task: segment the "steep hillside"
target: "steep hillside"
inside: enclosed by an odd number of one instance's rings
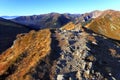
[[[51,34],[49,29],[45,29],[47,30],[42,30],[37,32],[33,31],[31,31],[28,33],[24,35],[25,34],[18,35],[17,40],[14,41],[14,45],[10,48],[0,55],[0,79],[5,80],[3,79],[12,80],[18,80],[19,77],[19,80],[32,80],[31,78],[32,76],[30,71],[34,72],[31,70],[34,69],[41,59],[50,53],[51,47],[50,48],[51,40]]]
[[[1,53],[2,52],[8,48],[13,44],[13,42],[16,38],[17,34],[29,32],[30,30],[31,29],[26,26],[16,23],[12,22],[13,21],[6,20],[2,18],[0,18],[0,55]]]
[[[89,23],[86,25],[86,27],[92,30],[97,33],[101,34],[113,39],[120,40],[120,34],[119,36],[120,30],[120,12],[119,11],[107,10],[108,11],[103,11],[101,15],[93,20]]]

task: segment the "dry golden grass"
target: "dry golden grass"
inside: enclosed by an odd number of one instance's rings
[[[33,31],[32,31],[29,33],[21,37],[20,37],[16,40],[14,45],[6,51],[0,55],[0,75],[4,74],[8,69],[11,65],[16,64],[16,68],[14,73],[11,75],[10,75],[8,79],[17,80],[18,80],[19,77],[19,80],[26,80],[24,79],[29,77],[27,76],[26,75],[33,66],[34,68],[36,64],[37,66],[37,62],[44,57],[50,52],[51,48],[50,49],[51,39],[51,33],[49,29],[43,29],[45,30],[41,30],[37,32]],[[27,55],[25,56],[20,56],[22,55]],[[21,59],[21,60],[18,59],[22,58]],[[17,60],[19,61],[16,61]]]
[[[119,35],[120,31],[120,12],[114,11],[104,11],[106,12],[102,12],[104,13],[100,15],[102,16],[100,16],[92,21],[92,22],[86,25],[86,27],[92,30],[97,33],[104,35],[110,38],[120,40],[120,33]]]
[[[72,23],[74,22],[70,22],[68,23],[62,27],[62,30],[73,30],[75,28],[75,24]]]

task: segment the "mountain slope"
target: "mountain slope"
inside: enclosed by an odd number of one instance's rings
[[[26,26],[16,23],[12,22],[13,21],[6,20],[2,18],[0,18],[0,53],[7,49],[8,48],[13,44],[13,42],[16,38],[17,34],[29,32],[30,29]]]
[[[13,45],[13,46],[4,52],[0,55],[0,79],[5,80],[18,80],[18,78],[21,80],[70,80],[68,79],[77,80],[93,80],[91,79],[100,80],[112,80],[114,79],[119,80],[120,76],[120,70],[119,66],[120,66],[119,62],[120,56],[120,47],[118,42],[111,40],[103,36],[96,34],[93,32],[84,28],[83,29],[75,28],[79,26],[72,23],[68,23],[74,25],[74,28],[68,28],[69,25],[68,24],[64,26],[63,27],[64,30],[60,29],[45,29],[38,31],[32,31],[26,34],[22,34],[18,36]]]
[[[119,24],[120,20],[120,12],[119,11],[107,10],[108,11],[103,11],[101,15],[93,20],[89,23],[86,25],[86,27],[92,30],[97,33],[101,34],[113,39],[120,40],[120,34],[119,36],[120,30],[120,22]]]
[[[3,53],[4,54],[0,55],[0,76],[1,74],[0,79],[2,79],[7,78],[8,80],[12,79],[13,80],[17,80],[19,78],[21,80],[30,80],[29,77],[30,79],[28,72],[37,65],[38,62],[44,57],[50,53],[50,48],[51,40],[50,36],[51,36],[50,30],[42,30],[37,32],[33,31],[32,31],[24,35],[19,35],[19,37],[14,41],[14,45]],[[12,74],[10,75],[8,77],[8,74]],[[8,73],[5,73],[6,72]]]

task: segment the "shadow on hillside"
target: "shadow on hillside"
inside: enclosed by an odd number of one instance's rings
[[[87,45],[90,49],[89,53],[90,51],[90,55],[91,53],[96,59],[96,60],[93,64],[93,70],[96,72],[100,72],[101,74],[102,75],[109,80],[113,80],[112,77],[112,76],[117,80],[119,80],[120,78],[120,61],[119,63],[120,59],[120,47],[115,45],[114,41],[110,40],[112,39],[106,39],[108,38],[104,39],[104,38],[99,36],[95,36],[96,42],[97,40],[97,45],[93,44],[90,42],[87,43]],[[112,51],[109,50],[112,49]]]
[[[30,31],[28,28],[23,27],[19,27],[15,26],[17,27],[8,26],[10,27],[6,26],[0,26],[0,54],[10,47],[12,45],[14,40],[15,40],[17,35],[22,33],[26,33]]]
[[[97,42],[97,45],[94,44],[90,42],[87,43],[88,48],[90,48],[90,49],[89,53],[95,57],[96,59],[94,63],[93,62],[93,66],[92,69],[96,72],[100,72],[100,74],[109,80],[113,80],[112,77],[113,77],[117,80],[119,80],[120,78],[120,61],[119,63],[120,59],[120,48],[119,44],[118,47],[116,43],[119,43],[119,41],[107,38],[105,38],[101,36],[94,36]],[[93,31],[88,29],[84,27],[83,28],[84,30],[91,35],[94,33]],[[97,79],[101,77],[99,76],[97,76]]]

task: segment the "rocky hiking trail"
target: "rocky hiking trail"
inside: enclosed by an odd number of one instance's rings
[[[60,52],[60,56],[57,61],[56,59],[56,63],[53,67],[53,71],[52,69],[54,75],[53,80],[74,80],[106,80],[119,80],[120,78],[120,71],[119,67],[120,65],[119,61],[120,57],[120,48],[115,42],[100,35],[93,33],[93,32],[86,29],[84,30],[86,31],[77,30],[65,31],[67,30],[62,31],[60,30],[56,31],[56,36],[62,51]]]

